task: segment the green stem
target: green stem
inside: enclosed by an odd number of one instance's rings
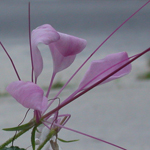
[[[37,150],[41,150],[46,143],[51,139],[49,138],[53,138],[51,137],[57,134],[57,131],[53,129],[52,129],[48,135],[47,136],[43,143],[37,148]]]
[[[12,142],[12,140],[15,140],[16,139],[26,132],[33,127],[29,127],[31,128],[28,128],[19,132],[15,135],[15,138],[13,135],[13,137],[9,139],[1,145],[0,144],[0,149],[4,148],[6,146]]]

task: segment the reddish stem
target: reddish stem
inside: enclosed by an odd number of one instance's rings
[[[13,67],[18,78],[18,80],[22,80],[21,79],[16,68],[12,59],[7,51],[1,42],[0,43],[0,44],[4,50],[9,59],[10,60]]]
[[[45,118],[49,116],[55,112],[56,111],[57,111],[68,104],[84,94],[92,89],[98,85],[103,82],[110,77],[125,67],[131,63],[135,60],[137,59],[146,53],[150,51],[150,48],[147,49],[141,53],[137,55],[132,59],[117,69],[106,76],[102,79],[91,86],[85,90],[75,96],[68,101],[65,102],[61,104],[57,107],[48,113],[43,116],[42,118]]]
[[[29,32],[28,30],[29,34],[29,41],[30,49],[31,63],[32,68],[31,75],[31,80],[33,83],[33,69],[34,71],[33,62],[33,57],[32,52],[31,39],[31,23],[30,19],[31,21],[30,16],[30,1],[28,4],[28,28]]]
[[[63,90],[68,84],[72,79],[87,62],[102,46],[109,40],[107,39],[110,39],[114,34],[115,33],[127,22],[136,14],[144,7],[150,2],[150,0],[147,2],[142,6],[128,18],[119,26],[103,41],[93,52],[83,63],[76,71],[70,78],[66,83],[60,90],[55,97],[55,98],[58,97]]]

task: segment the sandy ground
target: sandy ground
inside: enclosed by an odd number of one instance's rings
[[[124,79],[105,84],[94,89],[78,99],[62,109],[60,113],[70,113],[72,116],[66,126],[108,141],[123,147],[129,150],[150,150],[150,142],[149,144],[150,134],[149,130],[150,126],[150,121],[149,117],[150,111],[149,107],[150,105],[150,99],[149,101],[150,93],[149,91],[150,87],[150,81],[138,81],[134,79],[133,74],[124,78]],[[69,143],[59,143],[63,150],[89,150],[93,149],[108,150],[118,150],[118,148],[113,147],[101,142],[92,139],[78,134],[64,129],[60,131],[59,137],[66,140],[79,139],[81,140],[79,142]],[[27,110],[10,97],[0,97],[0,128],[16,126],[22,119],[26,111]],[[30,141],[30,132],[29,132],[16,141],[14,145],[19,145],[24,148],[28,146]],[[4,131],[0,130],[0,143],[2,143],[14,134],[14,133]],[[72,92],[72,89],[67,89],[61,97],[63,100],[65,96]],[[28,115],[27,120],[33,117],[32,110]],[[54,94],[58,91],[53,91],[52,94]]]

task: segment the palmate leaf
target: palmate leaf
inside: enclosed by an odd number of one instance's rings
[[[6,147],[0,150],[26,150],[24,148],[20,148],[16,146],[12,146],[8,148]]]
[[[78,139],[74,140],[70,140],[68,141],[58,138],[59,141],[66,143],[75,142],[80,140]]]

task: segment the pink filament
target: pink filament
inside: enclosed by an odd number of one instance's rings
[[[22,80],[21,79],[15,66],[13,61],[11,57],[1,42],[0,43],[0,44],[4,50],[6,54],[11,62],[12,65],[18,78],[18,80]]]
[[[28,28],[29,32],[28,30],[29,34],[29,41],[30,49],[31,63],[32,68],[31,73],[31,80],[33,83],[33,69],[34,71],[33,62],[32,50],[31,41],[31,23],[30,19],[31,21],[30,16],[30,1],[28,4],[28,26],[29,30]],[[36,81],[35,80],[35,82],[36,82]]]
[[[89,135],[85,133],[83,133],[79,131],[72,129],[69,128],[61,125],[60,124],[56,124],[56,123],[54,124],[62,128],[72,131],[85,136],[92,138],[105,143],[113,146],[119,148],[123,150],[127,150],[126,149],[112,143],[106,141],[93,136]]]
[[[102,42],[97,48],[84,62],[76,71],[70,78],[62,88],[57,94],[55,97],[58,97],[59,95],[68,84],[72,79],[79,71],[86,63],[99,49],[100,48],[105,44],[107,40],[111,38],[114,33],[116,32],[128,21],[137,13],[150,2],[150,0],[147,2],[135,12],[127,19],[118,27]]]

